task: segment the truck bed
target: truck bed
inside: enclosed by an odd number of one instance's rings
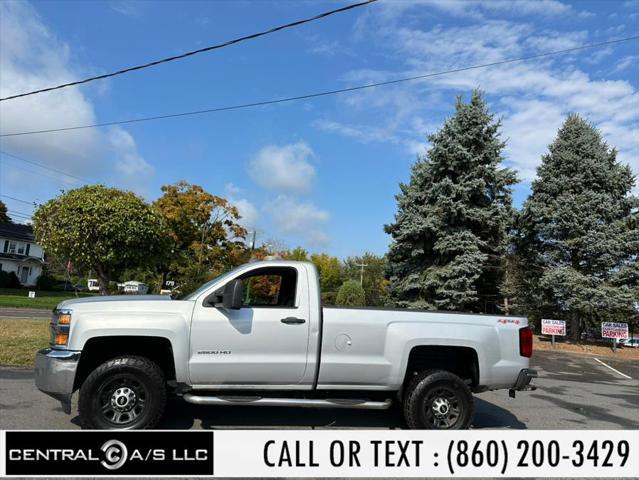
[[[488,385],[492,388],[509,388],[514,381],[513,373],[528,367],[528,359],[519,355],[519,329],[528,325],[526,317],[387,308],[327,307],[322,309],[322,329],[321,364],[318,380],[318,388],[353,388],[358,386],[367,389],[397,389],[403,384],[407,361],[413,347],[433,345],[462,347],[472,349],[479,359],[479,385]]]

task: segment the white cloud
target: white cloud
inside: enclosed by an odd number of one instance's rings
[[[459,75],[436,79],[433,83],[443,88],[454,88],[468,91],[480,84],[487,93],[500,96],[518,96],[519,102],[504,97],[501,102],[506,109],[502,112],[504,132],[510,137],[507,153],[512,162],[521,170],[520,174],[525,180],[530,178],[557,129],[568,113],[575,112],[583,115],[600,127],[606,125],[607,129],[604,134],[611,144],[620,150],[620,158],[628,161],[635,171],[639,173],[639,163],[632,152],[637,144],[627,142],[628,135],[639,128],[639,94],[629,82],[621,80],[594,80],[581,70],[557,68],[549,64],[538,64],[530,63],[516,65],[506,70],[494,69],[482,73],[474,72],[464,76]]]
[[[345,137],[352,138],[362,143],[366,144],[370,143],[387,142],[399,145],[404,147],[405,151],[411,154],[422,154],[425,150],[425,137],[424,130],[414,129],[412,138],[408,133],[406,136],[395,134],[393,128],[366,125],[348,124],[335,121],[319,119],[313,122],[313,126],[325,132],[330,133],[338,134]],[[415,117],[413,122],[420,125],[424,123],[421,118]]]
[[[242,190],[242,189],[231,182],[227,182],[224,187],[228,195],[235,195],[239,194]]]
[[[127,187],[139,192],[144,190],[148,178],[154,174],[155,169],[139,154],[136,143],[132,136],[127,131],[117,126],[111,129],[108,134],[108,138],[116,157],[115,168],[120,174],[120,181]]]
[[[309,45],[308,52],[329,58],[333,58],[336,54],[345,53],[348,51],[336,40],[324,40],[319,34],[313,34],[306,37],[306,41]],[[349,52],[348,54],[353,54]]]
[[[2,47],[0,58],[0,95],[3,97],[72,80],[74,76],[69,66],[69,47],[57,39],[41,22],[37,14],[28,3],[0,2],[0,43]],[[0,105],[0,132],[7,133],[50,128],[52,126],[94,123],[96,118],[93,106],[77,87],[4,101]],[[44,134],[2,138],[2,147],[12,153],[46,162],[52,166],[68,170],[81,176],[92,171],[96,165],[96,147],[97,135],[95,131],[88,129],[67,132],[63,134]]]
[[[309,201],[299,198],[311,192],[316,172],[310,161],[315,155],[310,146],[304,140],[299,142],[280,146],[276,145],[266,145],[249,161],[248,172],[254,182],[267,190],[275,193],[274,197],[264,203],[261,209],[267,216],[271,228],[277,237],[285,235],[297,238],[297,242],[304,242],[311,246],[325,246],[330,240],[325,231],[326,224],[330,219],[330,214]],[[247,205],[242,205],[242,200],[234,202],[242,212],[243,206],[249,217],[257,220],[259,213],[251,203],[246,200]]]
[[[278,231],[287,234],[297,235],[301,237],[312,246],[321,246],[327,244],[329,240],[328,236],[324,231],[325,224],[330,220],[330,214],[326,211],[319,208],[310,202],[300,201],[293,197],[286,195],[278,195],[275,199],[268,203],[265,207],[266,212],[269,213]]]
[[[238,198],[238,194],[239,196],[244,190],[231,182],[227,182],[224,187],[229,202],[237,208],[241,217],[238,223],[243,226],[248,230],[253,230],[257,228],[260,215],[258,209],[251,201],[246,198]]]
[[[419,9],[424,10],[428,8],[438,10],[453,16],[480,19],[484,18],[487,14],[496,14],[516,16],[533,15],[547,16],[558,15],[564,15],[572,11],[572,6],[557,0],[521,0],[515,1],[507,0],[392,0],[379,5],[380,15],[387,19],[396,18],[406,11]]]
[[[1,148],[11,153],[90,180],[110,180],[116,183],[122,181],[128,186],[133,175],[138,175],[137,186],[148,179],[153,170],[138,153],[133,138],[121,127],[106,132],[90,129],[2,138]],[[0,2],[0,43],[2,47],[0,58],[0,96],[6,96],[79,79],[87,72],[72,65],[72,55],[69,46],[48,29],[33,7],[27,2]],[[5,133],[43,129],[54,127],[96,123],[97,118],[93,104],[81,88],[72,87],[0,102],[0,132]],[[39,181],[23,174],[23,180],[32,191],[26,192],[33,195],[43,192]],[[110,169],[114,157],[116,169]]]
[[[546,151],[548,145],[552,142],[564,118],[561,110],[556,103],[538,100],[522,100],[514,98],[506,98],[503,103],[509,108],[509,112],[504,112],[505,120],[503,126],[503,138],[508,142],[505,151],[508,161],[508,165],[514,167],[518,172],[520,179],[526,181],[532,180],[536,174],[536,168],[540,160],[540,153]]]
[[[577,18],[582,19],[591,19],[597,16],[595,13],[588,11],[581,11],[577,13]]]
[[[551,51],[568,49],[577,47],[586,43],[587,33],[586,31],[571,32],[564,32],[548,31],[528,37],[525,41],[525,44],[533,48],[537,51],[542,53]]]
[[[639,60],[639,55],[629,55],[622,58],[616,62],[614,69],[615,72],[620,72],[636,64]]]
[[[238,223],[250,231],[256,230],[259,226],[260,214],[257,207],[248,199],[240,196],[245,190],[231,182],[226,182],[224,188],[228,201],[237,208],[241,217]]]
[[[126,16],[135,17],[140,16],[147,7],[146,3],[139,0],[111,0],[109,4],[112,10],[122,15]]]
[[[513,15],[539,15],[546,16],[568,14],[572,9],[571,5],[555,0],[525,0],[514,2],[510,0],[493,0],[488,2],[482,1],[478,2],[481,7],[489,11],[492,10],[507,13]]]
[[[234,199],[232,198],[228,200],[238,209],[241,218],[238,222],[247,229],[250,230],[257,228],[260,215],[257,208],[246,198]]]
[[[314,155],[312,150],[304,141],[281,146],[269,145],[262,148],[249,163],[248,172],[252,179],[259,185],[271,191],[286,193],[305,193],[310,191],[315,174],[315,169],[309,161]]]
[[[395,142],[399,139],[388,130],[381,127],[370,126],[366,125],[357,125],[347,124],[335,121],[325,120],[320,119],[313,122],[314,126],[328,133],[336,133],[346,137],[353,138],[363,143],[380,142]]]
[[[465,27],[457,27],[447,28],[440,25],[428,30],[423,30],[405,27],[397,28],[390,28],[386,33],[397,49],[406,55],[413,67],[429,67],[426,71],[438,69],[445,69],[482,63],[494,62],[518,56],[522,53],[522,47],[519,42],[521,38],[531,32],[532,26],[525,24],[519,24],[498,20],[492,20]]]
[[[605,49],[586,51],[583,55],[572,54],[433,77],[392,87],[390,92],[377,88],[361,92],[343,103],[356,118],[374,118],[369,123],[335,121],[327,115],[314,123],[317,128],[353,138],[360,142],[383,141],[396,144],[418,142],[434,130],[425,128],[441,111],[450,116],[454,96],[479,87],[489,95],[490,108],[502,117],[504,137],[509,139],[506,151],[508,162],[520,171],[520,177],[527,181],[534,177],[536,168],[567,114],[573,112],[584,115],[600,128],[609,144],[619,149],[619,160],[630,164],[639,173],[639,146],[636,133],[639,129],[639,92],[631,82],[624,80],[610,80],[605,77],[606,71],[599,73],[604,78],[595,78],[578,67],[574,62],[578,58],[588,63],[595,63],[612,52]],[[490,19],[452,27],[432,24],[430,16],[423,21],[430,27],[421,29],[417,10],[401,2],[391,7],[392,13],[369,14],[358,25],[359,40],[379,49],[381,54],[399,59],[404,64],[404,71],[370,70],[354,70],[344,77],[348,85],[415,75],[513,58],[543,51],[573,47],[588,42],[588,34],[581,30],[559,32],[539,27],[527,19],[523,22]],[[506,5],[499,2],[485,2],[477,9],[507,9]],[[616,67],[621,70],[631,67],[635,59],[631,56],[621,60]],[[447,2],[436,7],[447,9],[462,8],[457,2]],[[523,9],[536,9],[534,5],[518,2],[507,2]],[[548,8],[569,8],[558,3],[546,4]],[[342,119],[348,110],[342,108],[339,113]],[[474,2],[462,2],[470,7]]]

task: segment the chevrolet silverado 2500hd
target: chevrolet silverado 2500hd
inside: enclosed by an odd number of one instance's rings
[[[70,414],[72,393],[79,389],[79,413],[83,426],[91,429],[152,428],[162,416],[168,394],[180,395],[187,402],[205,405],[291,406],[387,409],[393,400],[401,402],[408,427],[434,429],[467,428],[473,419],[473,392],[498,389],[528,390],[536,372],[528,368],[532,349],[532,336],[526,318],[381,308],[331,308],[321,306],[318,272],[313,265],[305,262],[269,261],[246,264],[207,283],[185,298],[177,301],[167,296],[94,297],[63,301],[53,312],[50,347],[37,353],[35,375],[37,388],[61,401],[65,411]]]

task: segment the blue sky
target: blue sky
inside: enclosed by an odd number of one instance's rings
[[[160,186],[184,179],[231,200],[241,209],[246,226],[258,229],[258,240],[274,239],[276,243],[327,252],[342,257],[368,252],[385,253],[389,240],[382,227],[393,219],[398,183],[409,179],[411,163],[427,149],[426,134],[435,131],[452,112],[456,95],[467,95],[476,86],[486,91],[491,110],[503,119],[506,164],[518,170],[522,181],[515,189],[516,206],[525,199],[541,156],[568,112],[577,112],[589,117],[620,152],[620,159],[639,171],[639,41],[545,59],[432,78],[422,81],[287,104],[116,127],[0,139],[0,149],[86,179],[133,190],[151,201],[159,195]],[[0,103],[0,129],[2,133],[108,121],[270,99],[344,87],[533,54],[633,35],[639,33],[639,1],[489,1],[420,0],[383,2],[249,42],[105,81]],[[174,1],[52,1],[0,2],[0,92],[3,96],[93,75],[212,44],[341,6],[349,2],[289,1]],[[82,182],[0,154],[0,194],[30,201],[43,201]],[[32,213],[31,207],[1,196],[12,212]]]

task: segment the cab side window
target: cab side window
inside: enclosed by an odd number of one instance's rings
[[[244,297],[243,306],[248,307],[295,307],[295,303],[297,276],[296,269],[285,267],[271,267],[254,270],[241,277],[243,285]]]

